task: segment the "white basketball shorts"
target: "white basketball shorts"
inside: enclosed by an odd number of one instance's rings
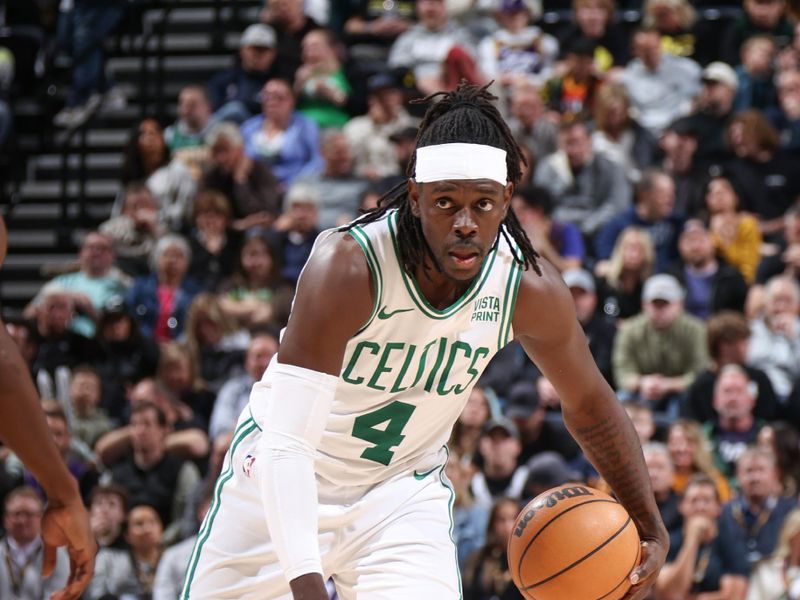
[[[443,464],[422,472],[414,471],[394,478],[373,487],[353,501],[321,497],[319,508],[319,541],[325,578],[332,577],[341,600],[453,600],[461,598],[461,584],[453,535],[452,509],[454,493],[445,475]],[[255,600],[292,599],[291,594],[271,542],[259,493],[256,448],[261,431],[246,407],[239,421],[215,488],[212,504],[202,524],[188,567],[180,600]]]

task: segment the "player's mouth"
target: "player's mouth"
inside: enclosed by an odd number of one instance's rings
[[[451,250],[448,254],[455,264],[457,268],[467,270],[475,268],[479,262],[481,257],[480,252],[471,248],[469,249],[465,249]]]

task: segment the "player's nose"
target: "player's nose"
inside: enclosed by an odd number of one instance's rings
[[[474,236],[477,232],[477,223],[468,207],[465,207],[456,213],[453,224],[453,228],[459,237],[469,237]]]

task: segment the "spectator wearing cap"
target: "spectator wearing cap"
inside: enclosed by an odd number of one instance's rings
[[[286,193],[284,214],[276,221],[274,229],[270,233],[270,242],[273,248],[277,249],[282,267],[281,276],[286,280],[292,283],[296,283],[302,269],[310,255],[315,240],[319,233],[319,197],[317,189],[305,183],[295,183]]]
[[[540,87],[525,80],[514,85],[510,93],[510,115],[507,120],[509,128],[517,141],[522,146],[530,152],[529,169],[535,169],[537,163],[558,149],[558,125],[561,116],[552,112],[548,113],[540,92]]]
[[[405,128],[413,127],[417,121],[411,117],[403,106],[404,95],[394,76],[388,73],[378,73],[367,79],[367,114],[354,117],[342,128],[349,143],[354,161],[354,175],[374,181],[384,177],[403,174],[397,161],[390,137]]]
[[[738,87],[738,78],[733,68],[723,62],[712,62],[703,69],[701,77],[701,87],[695,101],[696,110],[688,117],[697,133],[698,139],[697,160],[714,161],[720,161],[726,158],[729,151],[724,140],[724,133],[726,125],[734,111],[734,101]]]
[[[254,160],[264,162],[272,171],[285,189],[300,175],[318,172],[322,167],[322,158],[319,152],[319,129],[315,123],[295,110],[296,101],[292,87],[286,79],[271,79],[262,87],[261,98],[262,114],[250,118],[241,125],[241,131],[244,142],[245,154]]]
[[[574,224],[552,220],[553,200],[548,191],[542,187],[529,186],[515,189],[511,202],[514,211],[523,228],[540,254],[549,261],[561,272],[580,267],[586,256],[585,248],[581,232]]]
[[[418,22],[399,36],[392,45],[388,59],[388,66],[393,69],[404,68],[413,70],[416,87],[425,94],[455,88],[462,77],[471,83],[483,83],[483,77],[479,74],[475,60],[470,54],[470,49],[474,46],[470,33],[448,17],[444,0],[417,0],[415,7]]]
[[[41,306],[44,293],[49,289],[58,288],[62,294],[68,295],[73,306],[77,313],[70,323],[70,329],[87,337],[94,336],[97,312],[109,298],[124,293],[130,283],[129,278],[114,266],[114,251],[112,241],[109,237],[98,232],[90,232],[83,239],[78,257],[78,271],[59,275],[48,282],[25,308],[24,315],[29,318],[35,317]]]
[[[208,94],[214,114],[214,122],[231,121],[240,124],[260,111],[260,92],[266,82],[277,74],[276,55],[276,32],[268,25],[257,23],[247,27],[240,37],[238,59],[237,64],[214,75],[207,84]]]
[[[800,70],[787,70],[779,74],[776,81],[777,87],[778,105],[765,109],[765,115],[778,132],[781,148],[797,155],[800,150]]]
[[[672,178],[662,171],[655,169],[647,169],[635,187],[634,205],[613,217],[598,233],[594,241],[595,254],[598,259],[604,261],[610,258],[617,240],[622,231],[631,226],[636,226],[646,231],[651,237],[655,250],[655,272],[662,272],[670,268],[678,258],[677,240],[684,220],[683,216],[675,213],[675,187]]]
[[[705,345],[705,328],[701,321],[685,312],[683,302],[685,294],[678,281],[671,275],[661,274],[650,277],[645,283],[642,295],[643,313],[626,321],[621,326],[614,343],[612,360],[614,377],[621,395],[625,397],[634,396],[650,404],[656,411],[676,414],[678,396],[691,384],[697,373],[705,367],[708,361]]]
[[[689,112],[692,99],[696,96],[699,89],[701,69],[695,62],[690,59],[663,53],[661,45],[661,34],[655,29],[640,28],[633,35],[633,53],[635,57],[624,69],[619,80],[625,86],[633,107],[637,112],[639,122],[657,136],[671,122]]]
[[[674,466],[667,447],[661,442],[649,442],[642,445],[642,449],[649,475],[653,491],[662,519],[667,530],[671,532],[679,529],[682,525],[682,518],[678,509],[680,499],[672,488],[674,477]]]
[[[721,311],[709,318],[706,325],[707,333],[707,345],[710,361],[708,368],[701,371],[687,391],[681,403],[681,416],[701,423],[714,420],[717,416],[712,401],[714,387],[721,368],[730,364],[739,365],[745,370],[749,378],[756,385],[756,403],[753,415],[765,421],[772,421],[778,418],[787,418],[777,400],[771,382],[764,371],[748,364],[747,357],[751,334],[747,319],[738,311]]]
[[[530,2],[530,0],[498,0],[495,5],[494,18],[499,28],[481,40],[478,49],[479,65],[484,75],[495,82],[504,97],[515,83],[528,81],[537,85],[544,83],[551,74],[558,56],[559,46],[557,40],[537,26],[529,24],[539,19],[542,11],[541,2]]]
[[[521,444],[518,430],[514,422],[505,417],[494,417],[486,424],[479,443],[479,448],[483,463],[482,469],[473,476],[469,486],[477,505],[489,507],[497,500],[504,497],[520,500],[528,474],[526,467],[517,465],[521,449]]]
[[[775,42],[770,36],[758,35],[747,39],[741,49],[741,63],[735,68],[738,81],[738,87],[734,104],[734,112],[752,108],[767,111],[777,106],[778,102],[777,92],[775,84],[775,74],[774,65],[777,54],[777,48]]]
[[[745,41],[755,35],[765,35],[774,39],[779,48],[783,48],[791,42],[793,35],[793,26],[787,15],[787,2],[783,0],[743,0],[742,5],[743,10],[724,32],[720,50],[720,58],[729,64],[736,64],[739,58],[741,49]]]
[[[538,164],[534,176],[534,184],[547,189],[553,197],[556,208],[553,214],[553,219],[576,224],[585,236],[592,236],[616,214],[629,207],[631,199],[631,188],[623,168],[602,155],[593,153],[587,122],[578,119],[561,123],[559,135],[559,151],[547,157]]]
[[[537,454],[527,461],[526,466],[528,471],[528,475],[523,494],[523,500],[529,500],[550,489],[572,482],[582,482],[583,478],[580,473],[570,468],[563,456],[557,452],[551,451],[545,451]]]
[[[671,270],[687,291],[684,301],[685,308],[688,313],[703,320],[722,310],[743,311],[747,294],[747,285],[741,273],[717,255],[712,234],[700,219],[690,219],[684,226],[679,238],[679,246],[681,265]]]
[[[617,330],[612,319],[602,311],[598,311],[598,297],[594,277],[585,269],[571,269],[562,273],[562,278],[572,294],[577,317],[586,335],[590,351],[599,369],[608,382],[613,386],[612,354],[614,340]]]
[[[336,129],[328,129],[322,134],[320,145],[324,163],[323,170],[319,173],[299,177],[295,183],[307,185],[314,189],[319,202],[318,225],[322,231],[348,222],[356,217],[361,196],[368,187],[367,180],[354,175],[353,170],[354,163],[349,142],[345,133]]]
[[[683,117],[670,124],[664,131],[659,139],[659,147],[662,153],[660,168],[666,173],[672,177],[675,188],[675,209],[678,213],[686,215],[697,215],[704,207],[704,198],[705,184],[707,177],[707,169],[705,164],[697,158],[698,142],[698,133],[691,119]]]
[[[219,192],[231,201],[232,217],[231,228],[236,231],[245,231],[253,227],[268,227],[280,213],[281,198],[280,184],[266,163],[254,160],[245,153],[244,142],[240,129],[233,123],[224,122],[213,125],[206,138],[210,153],[210,159],[199,185],[201,192],[212,190]]]
[[[585,37],[595,41],[594,65],[597,70],[603,73],[607,72],[614,67],[624,66],[628,60],[628,35],[615,20],[615,0],[572,0],[571,4],[574,23],[569,24],[559,35],[560,44],[562,48],[571,46],[576,38]]]
[[[542,91],[543,98],[548,108],[562,114],[563,119],[568,121],[577,118],[587,119],[591,117],[594,106],[595,97],[602,83],[600,78],[594,71],[594,57],[597,43],[589,38],[579,37],[572,40],[569,46],[564,51],[565,56],[563,72],[552,77],[545,82]]]
[[[135,181],[126,185],[123,194],[122,213],[100,224],[99,231],[111,240],[116,258],[115,263],[123,272],[132,277],[144,275],[148,272],[147,260],[158,238],[167,231],[158,218],[159,208],[156,198],[144,182]]]
[[[539,395],[535,384],[530,381],[519,381],[512,386],[507,395],[507,402],[504,415],[516,425],[522,447],[518,460],[522,464],[542,452],[553,451],[570,460],[576,458],[580,453],[580,449],[565,427],[560,417],[546,418],[546,408],[540,401]]]

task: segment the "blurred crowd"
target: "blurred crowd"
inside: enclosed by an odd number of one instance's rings
[[[670,555],[652,596],[655,600],[800,599],[800,97],[800,21],[797,6],[783,0],[745,0],[740,4],[653,0],[615,5],[614,0],[396,0],[329,3],[319,0],[269,0],[256,22],[242,30],[235,66],[180,90],[174,123],[146,117],[132,131],[119,176],[121,188],[110,219],[84,237],[73,270],[54,276],[8,326],[35,379],[56,443],[81,486],[101,549],[88,599],[175,599],[239,413],[278,346],[298,277],[320,231],[348,222],[404,180],[423,106],[408,101],[466,81],[489,85],[528,161],[511,204],[535,248],[561,271],[598,367],[619,396],[639,433],[659,508],[671,535]],[[520,505],[548,488],[573,480],[606,487],[562,423],[559,397],[552,386],[514,341],[491,362],[454,429],[447,473],[455,488],[454,529],[466,600],[520,599],[509,577],[505,548]],[[43,490],[14,455],[0,449],[0,493],[4,504],[0,598],[38,598],[66,581],[65,555],[50,580],[38,578]],[[124,94],[105,73],[102,45],[85,48],[87,32],[105,35],[122,17],[124,3],[63,0],[57,18],[57,51],[73,57],[72,83],[56,127],[80,125],[97,106],[124,105]],[[0,140],[10,131],[11,113],[0,92]],[[569,14],[556,25],[541,21],[545,10]],[[0,86],[13,63],[0,49]],[[727,20],[705,18],[713,7],[726,11]],[[637,11],[636,22],[619,18],[623,11]]]

